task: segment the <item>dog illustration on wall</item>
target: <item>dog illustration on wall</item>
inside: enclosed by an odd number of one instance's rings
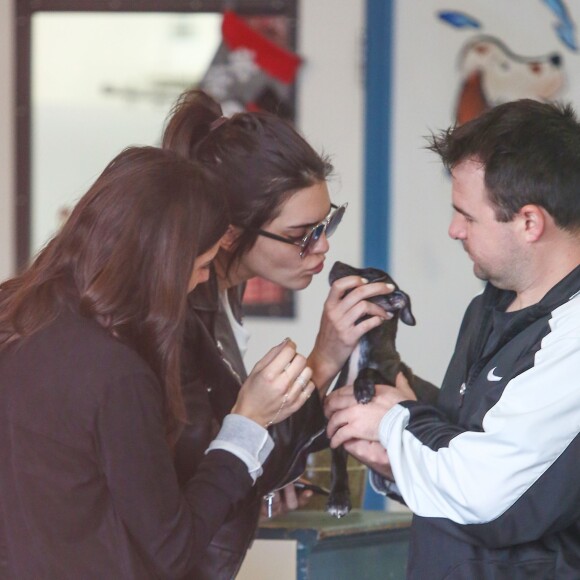
[[[462,124],[478,116],[486,110],[499,104],[522,98],[529,98],[541,101],[550,101],[558,98],[567,83],[565,65],[562,54],[556,51],[536,56],[517,54],[509,48],[506,42],[490,34],[477,34],[466,41],[460,49],[458,55],[458,64],[460,83],[455,105],[455,120],[457,124]],[[545,13],[555,19],[552,28],[558,41],[574,54],[578,52],[576,27],[564,0],[542,0],[543,6],[549,10]],[[443,10],[436,13],[439,20],[456,29],[482,30],[483,26],[479,19],[473,15],[459,10]]]
[[[456,107],[456,123],[462,124],[476,117],[489,108],[505,102],[522,98],[530,98],[542,101],[555,100],[565,83],[565,73],[561,54],[556,52],[534,57],[529,57],[515,54],[498,38],[486,35],[480,35],[470,40],[461,50],[458,61],[461,81]]]

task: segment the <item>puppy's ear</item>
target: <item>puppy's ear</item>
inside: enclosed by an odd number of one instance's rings
[[[410,326],[414,326],[416,323],[414,316],[411,309],[411,304],[410,297],[405,292],[398,290],[403,295],[404,299],[403,304],[400,310],[400,320],[404,323]]]
[[[227,251],[231,251],[235,246],[237,240],[241,233],[241,229],[237,226],[229,225],[227,230],[221,241],[220,245],[223,249]]]
[[[401,321],[408,325],[413,326],[416,324],[416,321],[410,307],[410,305],[406,305],[400,312],[400,317]]]

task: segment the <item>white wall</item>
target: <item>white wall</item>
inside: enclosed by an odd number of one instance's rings
[[[14,59],[13,48],[13,15],[12,0],[0,0],[0,88],[0,141],[0,281],[12,273],[14,265],[14,214],[13,210],[14,180],[14,156],[13,145],[14,141],[13,124],[13,97],[14,93],[13,64]]]

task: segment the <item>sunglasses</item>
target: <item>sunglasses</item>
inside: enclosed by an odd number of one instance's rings
[[[257,230],[258,234],[275,240],[300,247],[300,256],[302,259],[325,232],[327,238],[330,238],[336,230],[342,219],[348,205],[348,202],[340,206],[331,203],[331,210],[328,216],[322,221],[316,225],[301,239],[293,239],[285,237],[260,229]]]

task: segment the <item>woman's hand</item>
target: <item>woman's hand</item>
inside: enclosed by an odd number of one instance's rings
[[[362,336],[371,329],[377,327],[385,320],[392,318],[392,315],[379,306],[367,300],[371,297],[391,293],[395,286],[381,282],[371,283],[358,276],[346,276],[335,281],[325,302],[319,330],[313,351],[308,358],[308,364],[313,368],[313,380],[323,396],[334,377],[338,374]],[[356,325],[356,323],[362,316],[370,317]]]
[[[242,415],[265,427],[281,422],[299,409],[311,395],[315,388],[311,380],[312,372],[310,368],[306,366],[306,358],[296,352],[296,345],[287,338],[284,342],[270,350],[255,366],[246,381],[242,386],[235,404],[231,412],[237,414]]]

